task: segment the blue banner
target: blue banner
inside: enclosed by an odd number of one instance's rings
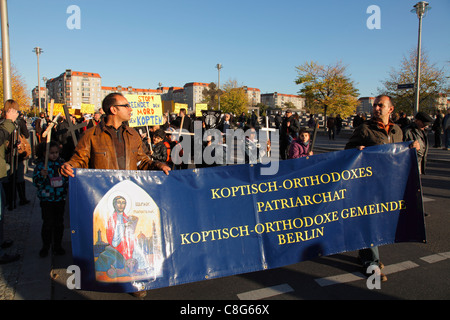
[[[158,171],[125,171],[76,169],[75,178],[70,178],[70,215],[74,263],[81,268],[81,289],[94,291],[129,292],[151,289],[285,266],[316,257],[398,242],[426,242],[421,188],[415,150],[409,148],[406,142],[365,148],[362,152],[355,149],[316,155],[305,158],[281,161],[276,175],[261,175],[262,165],[237,165],[187,170],[171,171],[168,176]]]

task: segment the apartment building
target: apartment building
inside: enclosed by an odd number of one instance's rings
[[[115,87],[102,86],[101,88],[102,94],[102,99],[108,95],[109,94],[114,92],[118,92],[124,95],[161,95],[162,93],[163,92],[157,89],[144,89],[134,88],[130,86],[124,87],[119,85]]]
[[[367,114],[371,114],[373,108],[373,104],[375,99],[375,97],[362,97],[358,99],[359,103],[357,107],[356,108],[356,113],[360,113],[361,112]]]
[[[40,93],[37,85],[36,87],[32,89],[32,104],[37,107],[39,106],[39,102],[38,96],[40,96],[40,100],[41,104],[40,105],[42,107],[40,108],[45,110],[45,106],[48,99],[46,98],[48,97],[47,93],[47,89],[44,87],[40,87]]]
[[[261,94],[260,89],[256,88],[253,88],[245,86],[243,88],[245,91],[246,92],[249,103],[249,106],[253,107],[258,104],[261,103]]]
[[[101,86],[101,76],[97,73],[72,71],[71,69],[68,69],[59,76],[48,80],[46,84],[49,98],[55,100],[55,103],[61,103],[65,104],[70,108],[76,108],[81,106],[81,104],[93,104],[96,108],[100,108],[103,97]]]
[[[294,107],[293,108],[297,110],[305,110],[305,98],[298,95],[285,94],[281,93],[275,92],[273,93],[261,94],[261,103],[262,103],[272,108],[280,107],[283,108],[288,104],[292,103]]]

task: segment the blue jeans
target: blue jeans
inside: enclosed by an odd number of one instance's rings
[[[365,267],[366,268],[371,265],[377,265],[379,266],[380,259],[379,258],[379,251],[377,246],[373,247],[359,250],[359,258],[364,268]]]

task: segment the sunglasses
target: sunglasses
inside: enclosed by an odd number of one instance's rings
[[[118,107],[131,108],[130,104],[125,104],[121,105],[114,105],[114,107]]]

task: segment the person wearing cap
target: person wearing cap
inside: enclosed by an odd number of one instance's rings
[[[425,174],[426,163],[428,150],[428,139],[427,135],[426,128],[433,123],[433,119],[425,112],[418,112],[415,117],[414,122],[404,128],[404,141],[418,141],[418,146],[416,143],[415,147],[417,151],[419,170],[420,174]]]
[[[87,128],[88,129],[92,127],[97,126],[101,121],[102,115],[100,111],[99,110],[95,112],[92,119],[90,119],[88,123]]]

